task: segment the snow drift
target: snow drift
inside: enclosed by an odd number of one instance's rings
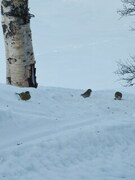
[[[1,103],[0,106],[0,180],[45,180],[61,180],[65,179],[78,180],[119,180],[121,179],[134,180],[135,174],[135,119],[135,111],[134,113],[135,103],[134,101],[135,95],[123,92],[123,100],[119,101],[114,100],[114,90],[110,91],[93,91],[91,97],[85,99],[79,95],[84,91],[82,90],[68,89],[58,88],[40,87],[37,89],[29,89],[32,98],[28,101],[20,101],[14,93],[29,90],[25,88],[18,88],[0,84],[1,91],[0,96]]]

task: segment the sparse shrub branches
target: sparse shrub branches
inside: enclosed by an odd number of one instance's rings
[[[130,60],[128,60],[125,62],[119,61],[117,62],[118,68],[118,69],[115,73],[120,76],[120,79],[118,79],[124,81],[124,86],[131,86],[135,85],[135,56],[132,56]]]
[[[127,16],[134,16],[135,14],[135,0],[121,0],[123,4],[123,9],[122,10],[118,10],[118,13],[122,16],[120,17]]]
[[[135,56],[131,56],[130,59],[129,59],[125,62],[119,61],[117,62],[118,68],[118,69],[115,73],[121,77],[120,80],[124,81],[125,86],[131,86],[135,85]],[[123,8],[122,10],[118,10],[118,14],[119,13],[121,17],[128,16],[134,16],[135,14],[135,0],[121,0],[121,1],[123,4]],[[132,29],[134,32],[135,28],[132,28]]]

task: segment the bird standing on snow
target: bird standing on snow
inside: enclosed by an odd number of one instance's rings
[[[90,90],[89,88],[87,91],[80,95],[85,98],[90,96],[92,92],[91,88]]]
[[[121,100],[122,98],[122,93],[120,92],[115,92],[115,98],[113,99],[117,100]]]
[[[25,91],[27,92],[17,93],[15,94],[19,95],[20,99],[23,100],[27,101],[28,100],[31,98],[30,92],[29,91]]]

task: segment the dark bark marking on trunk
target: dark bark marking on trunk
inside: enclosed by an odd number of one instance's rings
[[[3,0],[2,3],[5,7],[7,7],[11,5],[11,1]]]
[[[31,22],[30,21],[30,20],[33,16],[34,18],[34,15],[29,13],[28,2],[28,0],[25,1],[25,5],[24,2],[20,3],[20,5],[19,6],[15,6],[13,2],[11,1],[9,1],[3,0],[2,3],[3,6],[6,7],[10,6],[11,7],[11,11],[9,12],[5,12],[4,14],[3,9],[2,5],[1,7],[2,9],[1,11],[2,15],[11,16],[15,17],[17,20],[15,21],[17,21],[19,25],[24,25]]]
[[[28,79],[29,87],[33,87],[37,88],[38,84],[36,81],[36,69],[34,64],[31,64],[30,67],[30,77]]]
[[[14,35],[16,34],[16,28],[12,20],[9,24],[9,30],[13,36]]]
[[[3,30],[3,34],[4,34],[6,38],[14,36],[16,33],[16,28],[13,23],[12,20],[9,24],[9,26],[8,26],[5,24],[2,25]],[[9,27],[9,28],[8,29],[8,27]]]
[[[11,84],[11,77],[7,77],[7,83],[10,84]]]
[[[1,8],[1,15],[4,15],[4,11],[2,5]]]
[[[2,25],[3,31],[4,35],[5,34],[8,28],[8,26],[4,24]]]
[[[13,64],[18,61],[16,60],[18,59],[13,58],[9,58],[6,60],[10,63],[8,64]]]

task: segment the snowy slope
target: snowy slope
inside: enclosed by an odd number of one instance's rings
[[[14,92],[21,92],[27,90],[26,88],[17,88],[0,84],[1,93],[0,94],[0,176],[0,180],[68,180],[119,180],[123,179],[130,180],[134,180],[135,174],[135,111],[134,113],[135,105],[135,94],[123,92],[123,100],[119,101],[114,100],[114,94],[115,90],[107,91],[93,91],[91,97],[84,99],[80,95],[84,90],[67,89],[59,88],[40,87],[37,89],[29,89],[32,97],[30,100],[25,102],[18,99]]]

